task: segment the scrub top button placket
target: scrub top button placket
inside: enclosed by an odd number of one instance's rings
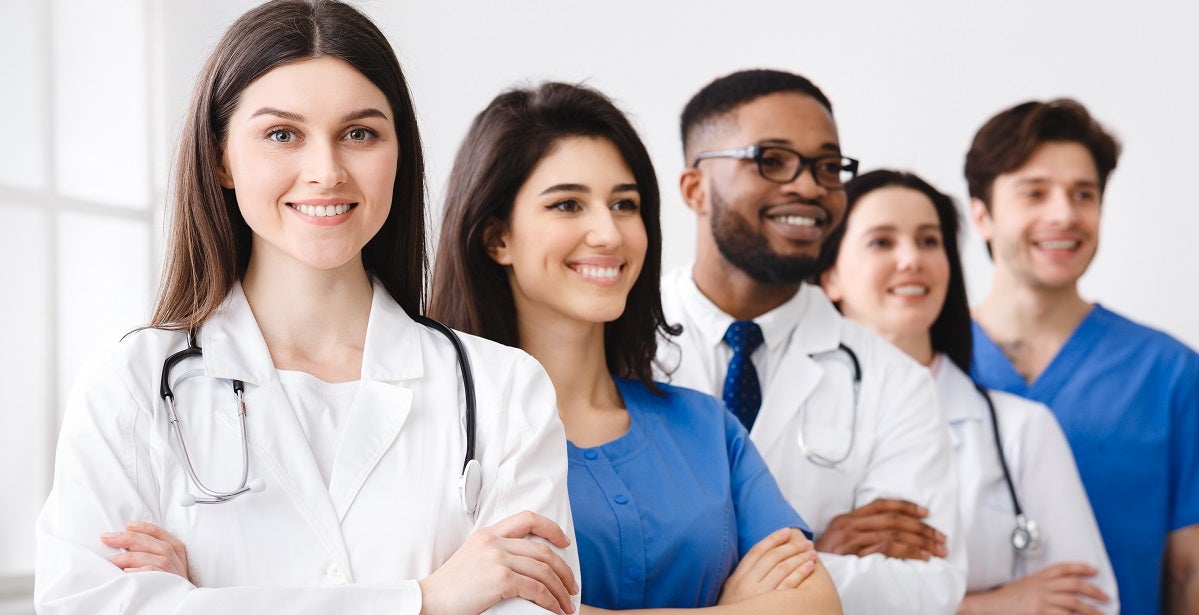
[[[636,608],[643,605],[646,592],[644,572],[647,560],[645,535],[639,508],[607,456],[593,448],[583,452],[589,469],[603,492],[612,504],[609,508],[614,516],[619,529],[620,542],[621,566],[625,573],[621,578],[618,602],[621,609]]]

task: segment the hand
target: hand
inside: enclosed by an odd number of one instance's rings
[[[793,589],[810,576],[815,569],[817,554],[812,542],[806,539],[802,532],[793,528],[784,528],[771,534],[752,547],[741,560],[734,571],[724,582],[718,604],[728,604],[777,589]]]
[[[1096,575],[1098,570],[1086,564],[1068,562],[1053,565],[1035,574],[1027,576],[989,591],[968,594],[959,608],[959,613],[982,613],[1068,615],[1076,613],[1083,615],[1101,615],[1101,611],[1085,600],[1084,596],[1105,604],[1110,598],[1098,588],[1085,580]]]
[[[506,598],[522,597],[553,613],[572,613],[574,609],[570,597],[579,591],[572,570],[565,561],[546,544],[527,538],[535,535],[562,549],[571,543],[557,524],[542,516],[526,510],[477,531],[436,571],[419,581],[422,593],[422,615],[454,615],[468,613],[479,613]]]
[[[174,574],[190,581],[185,545],[167,530],[148,522],[134,521],[126,524],[126,531],[101,534],[100,540],[105,545],[112,548],[125,549],[122,553],[113,556],[108,559],[126,572],[161,571]]]
[[[928,509],[910,502],[894,499],[878,499],[846,514],[835,516],[825,531],[816,542],[816,551],[840,554],[864,556],[874,553],[882,553],[891,558],[928,560],[933,556],[944,557],[948,555],[945,536],[921,520],[928,516]]]

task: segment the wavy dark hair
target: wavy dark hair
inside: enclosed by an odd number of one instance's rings
[[[346,4],[332,0],[277,0],[260,5],[241,16],[224,34],[201,71],[186,118],[174,170],[169,234],[162,278],[150,326],[168,329],[196,329],[216,310],[249,266],[252,233],[239,211],[234,191],[220,186],[218,171],[230,120],[245,89],[260,76],[281,65],[319,57],[335,57],[354,67],[385,94],[392,111],[400,148],[391,209],[383,227],[363,248],[364,264],[408,314],[420,314],[424,297],[427,269],[424,167],[421,143],[409,90],[393,49],[381,31],[363,14]]]
[[[506,270],[489,256],[486,234],[490,225],[509,221],[517,193],[539,163],[562,138],[595,137],[611,141],[631,170],[641,196],[640,211],[648,242],[644,266],[629,293],[623,315],[605,325],[604,339],[607,367],[614,376],[636,379],[655,391],[652,378],[658,331],[674,336],[681,330],[666,323],[660,295],[661,252],[660,199],[658,184],[648,152],[625,115],[603,94],[586,86],[551,82],[532,88],[515,88],[496,97],[474,120],[459,149],[450,175],[428,313],[454,328],[512,346],[520,345],[514,300]]]
[[[942,231],[942,243],[949,267],[949,280],[945,301],[937,317],[930,327],[931,346],[934,351],[944,353],[965,373],[969,374],[972,357],[972,340],[971,319],[958,240],[960,225],[960,217],[953,199],[935,188],[917,175],[907,172],[883,169],[861,175],[846,184],[847,207],[843,223],[834,230],[823,245],[820,269],[822,273],[834,265],[850,219],[857,203],[867,194],[886,187],[901,187],[916,191],[927,197],[933,205]]]

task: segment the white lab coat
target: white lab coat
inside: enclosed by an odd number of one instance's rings
[[[763,387],[763,404],[750,434],[789,501],[819,536],[834,517],[884,497],[913,501],[931,510],[926,522],[947,536],[949,555],[926,562],[888,558],[878,553],[864,557],[820,554],[838,588],[846,613],[953,613],[965,592],[966,563],[965,544],[960,535],[956,465],[947,430],[928,371],[896,348],[841,316],[820,288],[806,284],[790,301],[755,320],[772,330],[771,319],[796,318],[772,348],[771,331],[767,331],[765,346],[752,355]],[[667,322],[683,324],[682,335],[660,345],[659,362],[668,369],[677,365],[671,382],[720,396],[731,352],[721,338],[733,318],[722,312],[694,286],[690,265],[668,273],[661,283]],[[831,469],[813,464],[799,447],[801,421],[805,443],[826,458],[838,459],[848,450],[853,416],[853,371],[844,353],[818,354],[835,351],[841,342],[856,352],[863,372],[853,450],[848,460]]]
[[[1115,579],[1105,548],[1067,441],[1054,416],[1045,406],[1007,393],[990,391],[1000,428],[1000,436],[1015,488],[1026,517],[1036,523],[1041,535],[1041,548],[1018,556],[1009,539],[1015,526],[1015,509],[1001,468],[986,400],[981,397],[971,380],[949,358],[942,355],[933,377],[951,429],[951,438],[958,457],[963,525],[969,556],[967,591],[981,591],[995,588],[1062,562],[1082,562],[1093,566],[1100,572],[1090,581],[1113,599],[1099,609],[1110,614],[1120,612]]]
[[[477,453],[483,480],[477,516],[464,515],[457,487],[465,452],[464,396],[453,347],[442,334],[416,324],[376,282],[364,349],[361,386],[349,413],[328,486],[324,483],[239,285],[200,331],[204,370],[212,379],[192,379],[175,392],[187,442],[199,479],[222,491],[238,484],[242,464],[233,392],[226,378],[245,381],[250,441],[250,476],[264,479],[267,489],[221,504],[180,507],[179,496],[195,492],[180,461],[158,385],[164,358],[186,346],[185,333],[145,329],[126,337],[109,358],[81,376],[69,401],[59,441],[53,488],[37,526],[38,549],[35,600],[40,613],[165,613],[414,614],[422,607],[417,581],[442,565],[472,532],[528,508],[558,522],[572,542],[561,554],[580,578],[567,491],[566,438],[556,411],[554,388],[540,365],[523,352],[462,334],[473,367],[478,401]],[[117,552],[99,543],[100,533],[122,529],[128,520],[147,520],[162,526],[185,542],[195,586],[179,576],[155,572],[126,574],[105,559]],[[545,612],[528,601],[513,598],[497,605],[494,612]]]

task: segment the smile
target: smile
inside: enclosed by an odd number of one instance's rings
[[[354,203],[320,206],[322,205],[312,205],[297,203],[289,203],[288,205],[302,214],[313,217],[330,217],[343,215],[358,205]]]
[[[928,295],[929,290],[926,286],[916,285],[904,285],[893,288],[891,292],[896,295],[910,297]]]
[[[795,215],[782,215],[784,216],[770,217],[770,219],[780,223],[792,226],[809,227],[817,226],[820,223],[814,218]]]
[[[1048,241],[1036,242],[1034,245],[1038,248],[1044,250],[1072,250],[1078,248],[1081,242],[1074,240],[1052,240]]]
[[[597,280],[614,280],[619,277],[622,268],[621,266],[609,267],[601,267],[585,265],[574,265],[570,268],[584,277]]]

